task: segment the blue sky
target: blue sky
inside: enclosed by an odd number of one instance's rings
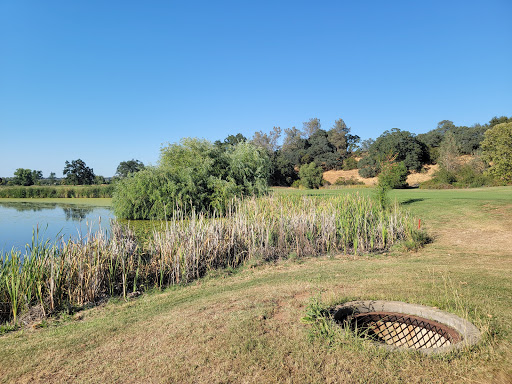
[[[395,127],[417,133],[429,132],[440,120],[448,119],[459,125],[484,124],[493,116],[512,115],[512,4],[511,0],[463,1],[197,1],[48,1],[2,0],[0,7],[0,176],[12,176],[17,167],[42,170],[45,177],[52,171],[61,176],[65,161],[81,158],[100,175],[112,177],[119,162],[135,158],[147,164],[156,164],[161,144],[189,136],[217,140],[239,132],[249,137],[257,130],[269,131],[273,126],[302,128],[302,123],[312,117],[320,118],[323,128],[329,129],[340,116],[362,138],[376,138],[384,131]]]

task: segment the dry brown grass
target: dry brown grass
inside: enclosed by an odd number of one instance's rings
[[[377,177],[371,178],[364,178],[360,176],[357,169],[347,171],[341,170],[332,170],[324,172],[323,178],[332,184],[333,184],[341,177],[345,179],[349,179],[353,178],[357,180],[361,181],[365,183],[365,185],[371,186],[376,185],[377,181]]]

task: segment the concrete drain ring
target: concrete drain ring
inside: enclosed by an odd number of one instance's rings
[[[435,308],[425,306],[392,301],[353,301],[334,308],[334,320],[339,323],[345,324],[358,333],[366,336],[391,350],[402,349],[414,349],[426,354],[437,353],[445,353],[465,347],[475,345],[480,339],[480,331],[471,323],[459,317]]]

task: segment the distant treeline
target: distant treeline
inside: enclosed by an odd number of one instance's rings
[[[0,198],[109,198],[113,195],[114,185],[94,185],[90,186],[30,186],[26,187],[22,186],[12,186],[0,187]]]
[[[270,185],[288,186],[303,182],[300,171],[306,164],[310,169],[312,164],[324,171],[357,169],[362,177],[374,177],[380,174],[386,161],[392,158],[395,163],[401,163],[407,172],[421,171],[425,164],[441,164],[442,166],[449,161],[447,154],[457,155],[481,155],[481,145],[485,137],[485,132],[498,125],[512,123],[512,117],[493,117],[487,124],[475,124],[471,126],[456,126],[452,121],[446,120],[439,122],[436,128],[426,133],[417,135],[408,131],[395,128],[383,132],[376,140],[370,139],[361,142],[358,135],[351,134],[351,130],[342,119],[338,119],[329,130],[322,129],[318,118],[311,119],[303,124],[303,130],[294,127],[285,129],[282,145],[278,144],[282,131],[280,127],[274,127],[270,133],[256,132],[250,141],[257,146],[266,149],[271,161]],[[247,139],[240,134],[228,136],[223,143],[218,141],[217,145],[227,145]],[[477,170],[483,172],[489,166],[484,164]],[[451,171],[457,171],[455,166]]]
[[[318,118],[312,118],[303,123],[302,129],[273,127],[270,132],[257,131],[250,139],[240,133],[228,135],[223,141],[218,140],[206,149],[208,159],[203,159],[215,169],[225,167],[229,158],[241,142],[255,146],[270,161],[266,184],[273,186],[298,186],[315,189],[326,183],[322,178],[322,173],[331,170],[347,170],[358,169],[359,175],[366,178],[379,176],[385,168],[385,164],[390,161],[400,166],[401,173],[420,172],[425,164],[439,164],[445,172],[437,185],[441,187],[450,185],[473,186],[495,182],[511,182],[512,172],[506,169],[511,155],[506,147],[498,151],[499,143],[509,139],[507,124],[512,124],[512,117],[501,116],[492,118],[488,123],[469,126],[456,126],[451,120],[444,120],[438,123],[437,127],[426,133],[417,135],[408,131],[395,128],[384,131],[378,138],[361,141],[359,136],[351,133],[350,129],[341,117],[327,130],[323,129]],[[63,172],[65,178],[57,179],[53,171],[48,178],[42,178],[42,171],[18,168],[12,178],[0,178],[0,185],[15,185],[26,186],[42,184],[98,185],[117,182],[146,169],[143,163],[134,159],[120,163],[112,180],[97,175],[80,158],[66,163]],[[221,200],[228,200],[234,185],[224,185],[230,176],[223,171],[215,173],[217,181],[207,180],[212,174],[207,174],[201,181],[194,173],[186,183],[193,179],[198,183],[209,183],[206,190],[223,189]],[[499,138],[490,142],[484,151],[482,145],[487,132],[498,125]],[[456,157],[462,155],[472,155],[477,157],[476,163],[468,166],[462,170],[464,164],[457,164]],[[492,169],[497,161],[502,161],[504,170]],[[182,177],[166,172],[165,178]],[[246,159],[231,160],[243,164]],[[58,196],[58,192],[42,192]],[[151,168],[145,175],[153,176]],[[190,191],[196,189],[189,186]]]

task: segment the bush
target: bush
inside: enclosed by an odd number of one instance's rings
[[[361,177],[366,178],[376,177],[380,170],[380,166],[378,162],[375,157],[367,155],[358,162],[358,166],[359,170],[358,172]]]
[[[348,178],[348,179],[341,177],[339,178],[338,178],[334,184],[337,185],[341,185],[345,186],[350,185],[364,185],[364,182],[360,180],[358,180],[353,177]]]
[[[322,185],[323,173],[323,169],[319,166],[317,166],[315,162],[311,162],[302,166],[299,171],[299,176],[301,181],[301,185],[309,189],[318,189]]]
[[[403,161],[398,163],[388,163],[382,166],[382,172],[378,175],[379,184],[387,188],[394,189],[405,188],[407,185],[407,179],[408,171]]]
[[[358,162],[355,158],[351,157],[348,158],[344,160],[342,168],[347,171],[350,170],[357,169],[358,167]]]
[[[301,181],[300,180],[296,180],[292,183],[291,187],[293,188],[297,188],[298,189],[302,187]]]
[[[473,188],[485,186],[491,186],[498,185],[498,181],[490,175],[486,173],[486,165],[479,159],[477,158],[464,165],[460,165],[455,171],[448,171],[446,168],[442,167],[435,173],[432,179],[421,184],[420,188],[442,189],[459,188]]]

